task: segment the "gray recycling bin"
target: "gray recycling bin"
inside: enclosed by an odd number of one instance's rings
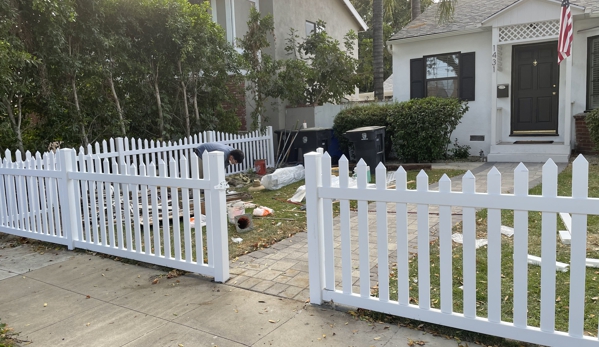
[[[350,130],[344,133],[344,135],[353,145],[356,161],[363,159],[370,168],[371,175],[374,175],[377,166],[380,162],[385,163],[385,126],[369,126]]]

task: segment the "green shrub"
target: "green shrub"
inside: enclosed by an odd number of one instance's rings
[[[356,105],[345,109],[338,113],[334,120],[334,125],[333,127],[335,136],[338,140],[343,150],[347,149],[349,142],[345,136],[343,135],[346,131],[361,127],[370,126],[387,126],[387,120],[389,115],[393,113],[393,109],[397,107],[397,103],[380,104],[376,103],[371,103],[364,105]],[[390,138],[388,132],[386,135],[386,142],[388,145]]]
[[[458,143],[458,139],[456,138],[452,148],[449,149],[448,153],[448,157],[452,158],[453,159],[465,159],[469,158],[471,146],[467,145],[461,145]]]
[[[387,130],[391,135],[391,140],[394,148],[400,158],[405,161],[428,162],[446,157],[448,145],[451,143],[450,136],[468,109],[467,103],[456,99],[429,97],[427,98],[410,100],[399,104],[387,120],[389,125]]]
[[[585,121],[589,131],[591,141],[592,141],[596,150],[599,150],[599,109],[595,109],[587,114]]]

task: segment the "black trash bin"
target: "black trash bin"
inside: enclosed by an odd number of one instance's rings
[[[332,136],[332,128],[318,128],[310,128],[300,129],[296,139],[293,144],[293,151],[296,153],[298,162],[304,163],[303,155],[310,152],[316,151],[316,149],[321,147],[326,151],[328,151]]]
[[[344,135],[353,145],[356,161],[363,159],[370,168],[371,175],[374,175],[377,166],[380,162],[385,163],[385,126],[370,126],[368,127],[363,127],[350,130],[344,133]]]

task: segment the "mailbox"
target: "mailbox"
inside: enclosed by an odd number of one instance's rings
[[[501,84],[497,85],[497,98],[504,98],[509,97],[509,84]]]

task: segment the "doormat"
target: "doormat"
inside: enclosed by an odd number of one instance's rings
[[[516,141],[512,144],[551,144],[555,141]]]

